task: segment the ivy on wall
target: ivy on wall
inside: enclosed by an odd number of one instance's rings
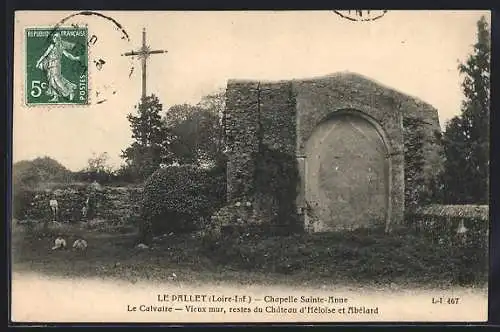
[[[429,195],[424,172],[425,159],[424,154],[424,145],[425,135],[423,129],[425,122],[420,119],[413,117],[407,117],[403,119],[404,135],[404,147],[405,169],[405,207],[410,211],[414,210],[418,206],[426,201]]]
[[[297,195],[297,185],[299,180],[298,165],[295,155],[291,155],[271,149],[268,146],[261,144],[257,158],[257,164],[254,177],[255,181],[254,195],[256,198],[257,204],[272,201],[269,221],[273,229],[277,232],[295,232],[301,229],[297,215],[296,199]]]

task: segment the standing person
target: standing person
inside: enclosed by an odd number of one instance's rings
[[[94,198],[95,194],[91,192],[90,192],[86,202],[87,212],[87,218],[88,220],[92,220],[93,219],[95,214],[94,203]]]
[[[83,206],[81,211],[83,219],[86,221],[88,221],[89,204],[89,198],[88,196]]]
[[[95,180],[89,185],[88,189],[87,208],[87,217],[89,221],[97,216],[98,200],[98,196],[99,192],[102,188],[100,184]]]
[[[54,195],[53,195],[49,202],[49,205],[52,213],[53,221],[57,221],[58,209],[58,202],[55,197]]]

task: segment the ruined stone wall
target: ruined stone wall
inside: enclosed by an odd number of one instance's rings
[[[275,225],[292,222],[296,210],[295,205],[295,198],[297,191],[297,169],[295,156],[296,140],[295,132],[296,111],[290,82],[264,83],[237,81],[229,81],[226,96],[226,110],[224,115],[225,137],[228,162],[227,166],[228,178],[228,205],[252,203],[252,214],[245,213],[244,217],[250,222],[269,222]],[[242,219],[244,215],[233,218]]]
[[[297,227],[296,210],[296,203],[298,176],[297,164],[295,151],[296,147],[296,111],[291,82],[278,82],[276,83],[261,83],[259,91],[260,106],[259,110],[260,118],[260,131],[261,143],[257,160],[256,187],[256,212],[277,227],[292,228]]]
[[[399,107],[401,98],[398,93],[360,75],[348,73],[341,73],[315,79],[294,81],[294,89],[297,105],[297,153],[299,157],[306,157],[306,143],[318,125],[326,121],[337,113],[353,111],[362,115],[375,126],[379,126],[378,130],[385,142],[390,160],[390,176],[387,195],[391,200],[387,202],[389,214],[386,223],[398,223],[403,220],[404,210],[404,153],[402,119],[403,115]]]
[[[276,82],[228,81],[224,121],[228,163],[228,204],[253,204],[254,217],[267,220],[274,218],[285,210],[291,215],[308,209],[304,200],[304,182],[307,166],[306,143],[315,129],[337,113],[351,111],[361,115],[377,129],[387,149],[388,167],[390,176],[388,197],[391,214],[387,218],[396,223],[403,221],[405,202],[405,141],[412,132],[404,132],[403,124],[405,118],[417,118],[422,120],[423,148],[425,181],[429,182],[441,166],[439,143],[434,139],[440,131],[437,111],[431,106],[359,75],[350,73],[342,73],[314,79]],[[280,192],[277,186],[286,187]],[[285,174],[280,179],[279,174]]]
[[[408,98],[403,100],[400,107],[404,110],[404,123],[412,122],[416,128],[405,127],[405,142],[418,139],[421,140],[420,150],[417,155],[422,157],[422,168],[417,176],[422,183],[419,187],[414,189],[422,200],[417,203],[426,203],[426,195],[434,189],[433,185],[443,168],[443,148],[440,141],[441,130],[437,110],[430,105],[412,98]],[[409,168],[413,163],[414,156],[409,153],[411,149],[408,145],[405,150],[406,151],[405,162],[405,168]]]
[[[227,196],[229,202],[244,201],[248,201],[254,190],[254,176],[256,164],[256,157],[259,147],[259,133],[260,129],[259,116],[259,83],[253,82],[237,82],[229,81],[226,95],[226,107],[224,115],[225,131],[225,139],[227,151],[227,177],[228,189]]]
[[[261,139],[261,143],[268,147],[269,149],[289,155],[295,156],[296,144],[296,117],[295,100],[293,94],[291,82],[279,82],[277,83],[261,83],[259,91],[260,109]]]
[[[52,197],[57,198],[59,211],[58,216],[58,220],[64,222],[76,222],[89,220],[82,215],[82,208],[85,204],[87,198],[92,195],[95,203],[93,216],[92,217],[96,219],[102,219],[110,223],[123,223],[134,222],[139,215],[139,206],[142,195],[142,187],[109,187],[105,186],[91,194],[87,186],[69,186],[66,188],[62,188],[51,191],[46,190],[34,191],[31,193],[32,199],[28,206],[24,207],[24,220],[36,220],[40,221],[52,219],[51,211],[49,206],[49,202]]]

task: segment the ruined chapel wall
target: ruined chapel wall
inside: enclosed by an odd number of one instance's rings
[[[295,127],[296,119],[296,110],[290,82],[278,82],[274,83],[239,81],[230,81],[227,88],[225,117],[224,115],[228,163],[228,200],[230,204],[249,201],[253,203],[254,214],[259,218],[271,221],[275,224],[292,218],[285,217],[292,209],[295,214],[295,198],[297,190],[296,165],[295,151],[296,145]]]
[[[398,96],[391,91],[356,75],[342,74],[313,80],[295,81],[293,86],[297,102],[297,115],[298,119],[297,136],[298,145],[297,150],[299,155],[303,154],[306,142],[318,124],[326,120],[336,112],[346,110],[357,110],[372,118],[383,127],[389,141],[391,153],[396,154],[403,153],[402,116],[399,110],[399,103]]]
[[[227,171],[228,201],[244,201],[253,193],[254,187],[254,176],[256,164],[255,156],[258,152],[259,146],[259,82],[240,82],[230,81],[227,86],[226,99],[226,108],[224,116],[225,130],[225,139],[227,147]]]
[[[268,148],[275,151],[294,156],[296,151],[296,115],[295,100],[292,91],[292,86],[291,82],[279,82],[275,83],[261,83],[259,91],[260,109],[260,120],[262,136],[262,144]]]
[[[291,82],[275,82],[271,83],[261,82],[259,91],[260,109],[261,139],[260,152],[258,156],[258,186],[256,194],[256,208],[259,214],[264,216],[275,226],[290,229],[303,225],[296,217],[296,199],[298,191],[299,176],[296,155],[296,115],[295,100],[292,93]]]
[[[317,126],[338,112],[349,110],[358,111],[372,119],[382,127],[382,133],[385,137],[391,160],[391,182],[389,186],[391,201],[391,214],[389,218],[396,223],[402,222],[404,214],[404,152],[402,120],[402,114],[399,107],[400,103],[400,96],[393,91],[360,76],[352,74],[339,74],[312,80],[294,81],[293,87],[297,105],[297,155],[304,158],[306,154],[305,148],[307,141]]]
[[[296,162],[289,170],[298,170],[296,207],[299,212],[303,207],[304,181],[300,180],[306,168],[305,147],[307,141],[317,126],[339,111],[354,110],[365,115],[377,126],[388,146],[391,169],[390,200],[392,214],[390,218],[396,223],[404,220],[405,194],[405,170],[408,163],[408,155],[405,160],[405,141],[409,136],[417,134],[403,128],[404,119],[419,118],[424,124],[421,129],[425,139],[423,149],[425,179],[431,179],[441,167],[440,146],[435,138],[440,129],[437,112],[432,106],[377,83],[360,75],[349,73],[342,73],[314,79],[279,82],[229,81],[226,94],[225,129],[228,163],[228,198],[229,202],[244,201],[255,195],[258,185],[255,172],[263,165],[262,161],[271,154],[273,158],[277,155],[287,160],[289,156],[297,157]],[[275,196],[261,199],[274,214],[279,210],[279,199]],[[274,163],[273,167],[279,167],[280,163]]]
[[[427,182],[431,181],[442,170],[443,164],[442,154],[443,148],[439,141],[438,137],[441,133],[441,129],[437,109],[426,103],[410,98],[409,98],[403,102],[401,106],[404,111],[404,118],[408,118],[410,117],[419,119],[421,123],[420,129],[423,137],[424,177]],[[415,132],[409,132],[408,135],[415,135]]]

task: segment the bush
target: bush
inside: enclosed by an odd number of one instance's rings
[[[14,186],[12,193],[12,214],[13,218],[21,220],[25,218],[26,212],[29,208],[34,196],[33,192],[24,186],[20,185],[21,186]]]
[[[159,169],[150,176],[145,183],[141,208],[140,232],[144,242],[149,242],[151,236],[172,232],[179,233],[192,231],[198,228],[202,228],[213,212],[220,208],[225,201],[225,170],[218,168],[208,170],[189,165],[173,166]]]

